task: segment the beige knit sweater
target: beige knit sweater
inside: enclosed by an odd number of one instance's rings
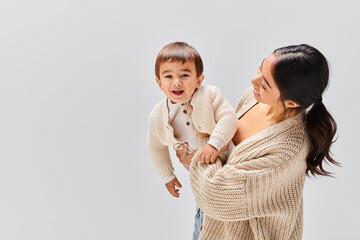
[[[190,179],[197,204],[204,213],[203,225],[199,239],[214,240],[252,240],[269,239],[274,240],[301,239],[302,231],[303,200],[302,195],[305,178],[306,158],[309,151],[309,141],[303,121],[305,111],[272,126],[255,135],[248,138],[235,147],[224,166],[218,161],[213,165],[199,164],[195,154],[190,167]],[[236,112],[239,118],[258,102],[253,97],[252,90],[248,89],[240,100]]]
[[[218,138],[227,144],[231,140],[235,133],[237,125],[237,118],[234,110],[230,103],[224,98],[221,91],[218,87],[207,85],[202,85],[193,95],[190,104],[192,105],[193,109],[191,116],[194,126],[194,127],[198,132],[205,133]],[[148,145],[151,158],[156,169],[160,176],[164,176],[173,173],[174,169],[170,157],[168,146],[174,145],[176,149],[182,144],[174,135],[174,130],[170,123],[168,106],[166,98],[154,107],[150,114],[149,120]]]

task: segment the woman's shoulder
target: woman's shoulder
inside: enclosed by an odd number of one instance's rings
[[[267,167],[273,166],[274,167],[282,165],[286,165],[294,161],[304,161],[309,151],[310,145],[305,125],[303,121],[303,113],[301,112],[295,116],[271,127],[252,137],[235,147],[231,155],[233,158],[229,161],[235,164],[247,162],[246,164],[251,164],[256,159],[268,159],[263,162]]]
[[[310,144],[308,136],[305,125],[300,119],[302,114],[300,113],[296,117],[292,119],[288,122],[288,126],[282,126],[282,128],[278,128],[274,133],[274,137],[267,147],[268,156],[272,156],[276,158],[276,165],[272,166],[276,168],[277,163],[282,168],[291,168],[295,166],[299,171],[303,171],[306,167],[306,159],[308,155],[310,147]],[[299,117],[299,120],[295,119]]]
[[[295,155],[300,151],[305,148],[308,148],[309,144],[309,140],[305,124],[299,120],[296,122],[297,119],[290,119],[290,121],[282,126],[282,128],[278,128],[276,134],[274,134],[278,137],[276,137],[277,147],[284,150],[285,148],[291,155]],[[301,114],[300,112],[296,118],[301,118]],[[286,124],[288,124],[287,128]]]
[[[305,111],[301,111],[292,117],[274,125],[272,129],[272,134],[268,138],[271,143],[268,143],[273,146],[273,150],[277,149],[282,152],[285,152],[289,154],[293,157],[305,148],[308,148],[309,144],[309,141],[304,120],[305,115]]]

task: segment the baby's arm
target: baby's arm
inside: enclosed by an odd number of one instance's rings
[[[163,145],[159,140],[154,132],[150,128],[148,138],[148,143],[151,157],[154,165],[159,174],[165,182],[165,185],[170,194],[175,197],[180,197],[179,190],[175,187],[181,188],[182,187],[180,183],[176,177],[173,172],[173,168],[170,157],[168,147]],[[150,127],[154,127],[153,126],[150,121]]]
[[[216,87],[212,93],[211,98],[213,113],[215,117],[216,125],[211,135],[203,136],[198,134],[200,138],[209,137],[209,140],[199,152],[198,154],[198,158],[201,163],[214,163],[219,152],[232,138],[236,132],[237,124],[237,118],[234,110],[230,103],[224,98],[219,88]]]
[[[154,166],[158,173],[161,177],[165,183],[167,183],[175,178],[173,165],[172,164],[168,147],[161,142],[156,132],[155,123],[155,119],[151,116],[150,115],[149,123],[148,140],[147,140],[150,156],[152,160]]]
[[[200,149],[197,155],[200,162],[203,163],[214,163],[218,154],[221,149],[229,143],[234,135],[236,131],[237,125],[237,118],[234,110],[230,103],[224,98],[221,91],[218,87],[213,87],[211,94],[211,102],[212,108],[216,123],[214,130],[212,132],[211,136],[206,133],[201,133],[197,131],[197,135],[201,138],[209,138],[209,140],[202,149]],[[189,109],[192,113],[192,107],[190,104]]]
[[[230,142],[234,135],[236,131],[238,121],[234,109],[228,101],[224,98],[220,89],[216,87],[212,93],[212,97],[211,97],[213,113],[215,118],[216,124],[215,128],[212,132],[208,143],[215,147],[219,151]]]
[[[178,189],[174,187],[182,188],[182,186],[176,177],[174,179],[167,183],[165,185],[167,189],[171,195],[178,198],[180,196],[179,189]]]
[[[198,158],[201,163],[211,163],[215,162],[217,156],[219,152],[215,147],[210,144],[206,144],[199,152],[198,154]],[[198,135],[200,139],[204,138],[208,138],[211,136],[206,133],[202,133],[198,132],[195,128],[197,135]],[[190,105],[189,106],[189,110],[191,114],[193,110],[193,107]],[[189,166],[184,165],[187,170],[189,171]],[[180,156],[176,156],[180,159],[182,159]],[[195,154],[194,152],[191,154]],[[177,154],[178,155],[178,151]]]

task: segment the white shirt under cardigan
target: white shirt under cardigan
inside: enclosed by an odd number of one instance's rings
[[[191,98],[188,99],[188,100],[182,103],[172,103],[170,99],[167,100],[167,104],[169,109],[169,114],[170,124],[174,130],[174,137],[182,143],[188,142],[188,151],[191,152],[199,148],[200,139],[195,130],[189,109],[189,105]],[[224,147],[226,143],[221,139],[212,135],[207,143],[213,146],[219,151]],[[162,177],[166,183],[170,181],[176,177],[172,172],[168,174],[163,176]],[[177,150],[182,147],[182,144],[180,144],[174,149]]]
[[[167,102],[169,109],[169,114],[170,124],[174,130],[174,135],[176,139],[183,143],[187,141],[189,148],[189,152],[198,149],[200,141],[193,124],[191,117],[190,111],[188,110],[188,106],[190,102],[191,98],[183,103],[172,103],[169,98]],[[219,152],[227,143],[220,138],[215,136],[211,136],[207,144],[214,146]],[[182,145],[178,146],[181,147]]]
[[[184,142],[189,142],[190,151],[197,149],[199,144],[199,139],[196,133],[196,130],[210,135],[209,143],[220,151],[232,138],[235,133],[237,124],[237,119],[234,110],[228,101],[223,97],[219,88],[207,85],[203,85],[193,94],[192,98],[183,103],[173,104],[167,98],[156,105],[150,114],[149,123],[148,143],[151,157],[153,161],[155,168],[166,183],[175,178],[174,171],[171,161],[168,146],[173,145],[175,149],[179,149]],[[194,108],[191,116],[188,110],[189,103]]]

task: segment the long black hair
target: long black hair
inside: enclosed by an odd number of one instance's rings
[[[340,164],[332,158],[330,148],[333,142],[337,130],[337,126],[335,120],[327,110],[322,101],[322,94],[327,87],[329,82],[329,68],[327,60],[319,50],[305,44],[293,45],[277,49],[272,53],[278,58],[272,68],[272,75],[280,91],[282,101],[287,100],[291,100],[299,104],[301,109],[308,109],[305,117],[307,132],[311,142],[311,149],[307,158],[307,167],[306,172],[309,176],[309,172],[313,175],[318,175],[329,176],[332,174],[323,168],[323,162],[327,161],[336,165]]]

